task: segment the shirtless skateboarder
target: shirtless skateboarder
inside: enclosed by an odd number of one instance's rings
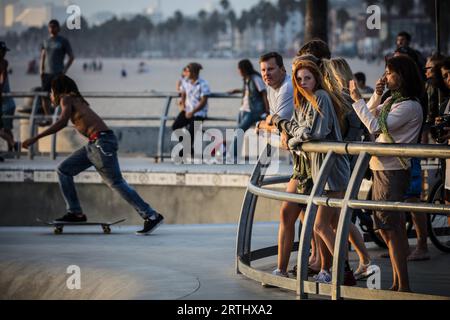
[[[81,222],[87,221],[86,215],[84,215],[79,202],[73,179],[72,178],[93,165],[108,186],[118,192],[122,198],[132,206],[144,220],[144,228],[135,234],[144,235],[151,233],[163,222],[164,218],[142,199],[135,190],[131,188],[123,178],[121,173],[117,156],[118,144],[114,134],[97,114],[92,110],[87,102],[81,95],[75,82],[64,74],[58,76],[52,81],[50,98],[53,105],[61,107],[62,111],[58,120],[50,127],[36,136],[24,141],[22,147],[27,148],[42,138],[55,133],[67,126],[70,119],[79,133],[89,139],[88,144],[77,150],[60,164],[57,169],[60,187],[67,207],[67,214],[54,221]]]

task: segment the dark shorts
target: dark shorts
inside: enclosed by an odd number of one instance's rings
[[[51,74],[45,73],[41,75],[41,83],[42,91],[50,92],[51,90],[51,84],[52,80],[59,74]]]
[[[398,201],[402,202],[409,185],[410,179],[410,170],[390,170],[388,171],[373,171],[372,200],[377,201]],[[404,219],[404,213],[397,211],[376,211],[374,215],[374,229],[391,230],[400,225]]]

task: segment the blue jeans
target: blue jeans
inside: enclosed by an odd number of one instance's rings
[[[238,122],[238,128],[242,129],[244,132],[248,130],[251,126],[257,123],[257,122],[261,120],[261,114],[259,113],[243,111],[239,111]]]
[[[93,165],[106,184],[111,188],[119,193],[121,197],[131,205],[138,213],[141,217],[145,219],[155,214],[155,210],[141,198],[135,190],[129,186],[123,178],[121,173],[117,156],[118,145],[116,137],[112,131],[101,132],[99,137],[95,142],[91,142],[76,151],[66,159],[58,166],[57,171],[59,179],[59,184],[69,213],[81,213],[82,211],[74,184],[73,177],[84,171]]]
[[[259,121],[261,120],[261,114],[253,112],[241,111],[240,110],[238,117],[238,128],[243,130],[244,132],[248,130],[251,126],[255,124]],[[238,154],[238,144],[237,137],[235,137],[234,140],[234,153],[233,153],[235,161],[237,160]]]

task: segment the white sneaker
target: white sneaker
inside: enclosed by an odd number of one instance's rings
[[[272,273],[272,275],[284,277],[289,278],[289,276],[287,272],[283,272],[279,269],[275,269]]]
[[[272,275],[288,278],[289,278],[289,276],[287,272],[283,272],[279,269],[275,269],[272,273]],[[268,284],[263,282],[262,285],[263,287],[268,288],[275,288],[276,286]]]
[[[331,283],[332,278],[330,274],[326,271],[325,270],[321,270],[317,275],[313,276],[314,280],[319,283],[324,283],[328,284]]]

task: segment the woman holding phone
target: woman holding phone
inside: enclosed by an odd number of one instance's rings
[[[359,117],[370,133],[376,135],[376,142],[383,143],[417,143],[423,121],[423,111],[419,100],[424,90],[424,82],[420,76],[418,68],[411,58],[404,56],[397,56],[388,60],[385,73],[376,85],[376,91],[366,105],[354,81],[350,81],[350,93],[354,102],[353,107]],[[379,231],[388,247],[393,270],[393,284],[390,290],[401,291],[410,291],[407,266],[408,242],[406,234],[404,213],[385,211],[375,213],[375,223],[374,228]],[[373,156],[370,162],[370,167],[373,172],[372,201],[402,201],[409,185],[410,177],[410,159],[399,157],[383,157]],[[385,85],[391,92],[391,96],[382,104],[381,98]]]

